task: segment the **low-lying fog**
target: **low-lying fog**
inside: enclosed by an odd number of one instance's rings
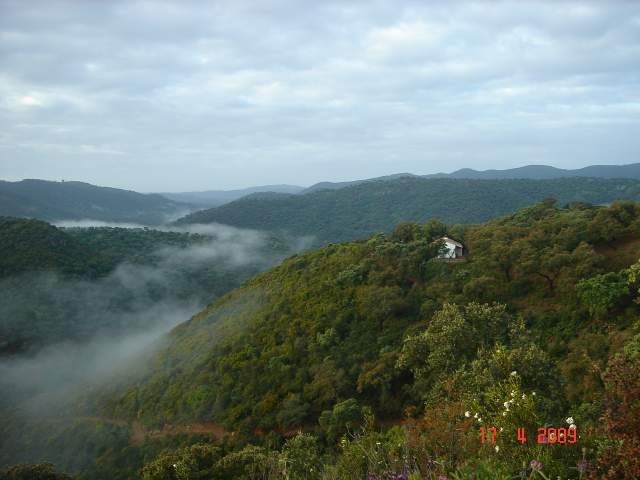
[[[236,286],[256,273],[276,264],[284,257],[307,246],[304,241],[292,242],[286,253],[271,251],[268,244],[270,237],[264,234],[220,225],[196,225],[183,228],[164,228],[168,230],[208,235],[209,239],[186,248],[163,247],[154,251],[154,265],[122,263],[107,276],[94,281],[66,279],[50,272],[26,274],[0,280],[0,352],[4,342],[16,341],[16,337],[26,342],[34,342],[36,347],[16,354],[0,356],[0,389],[3,393],[0,406],[7,409],[19,404],[30,413],[54,415],[64,399],[71,399],[90,384],[98,384],[119,369],[136,364],[135,357],[146,351],[174,326],[189,319],[215,297]],[[56,224],[65,228],[110,227],[143,228],[143,225],[106,223],[86,220]]]

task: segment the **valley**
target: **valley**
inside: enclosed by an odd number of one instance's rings
[[[640,2],[579,0],[424,1],[166,0],[0,0],[0,480],[640,480],[640,33]]]
[[[169,298],[200,299],[191,313],[145,343],[135,339],[130,324],[121,332],[139,347],[129,350],[88,343],[87,352],[120,351],[122,357],[99,375],[83,357],[87,372],[65,386],[52,371],[56,389],[33,383],[13,383],[11,402],[5,402],[0,460],[36,463],[51,459],[63,470],[77,472],[79,478],[130,478],[133,471],[155,469],[169,459],[202,462],[225,475],[266,466],[259,455],[284,458],[300,441],[327,468],[339,468],[351,448],[362,449],[367,442],[399,442],[419,462],[442,447],[435,432],[453,427],[460,439],[441,455],[471,456],[488,467],[489,454],[474,442],[475,430],[463,412],[470,409],[506,429],[518,422],[531,426],[542,420],[558,423],[567,415],[578,419],[583,446],[605,441],[615,424],[600,419],[613,411],[618,378],[597,372],[631,372],[637,359],[632,354],[637,337],[637,260],[640,256],[640,206],[625,200],[604,208],[578,202],[565,207],[549,199],[485,223],[449,224],[432,219],[425,223],[401,222],[388,233],[307,250],[291,250],[294,241],[216,225],[208,234],[106,227],[58,228],[33,220],[4,220],[4,243],[14,235],[29,252],[38,252],[51,263],[36,262],[66,281],[76,282],[85,270],[83,282],[103,282],[127,264],[133,278],[154,279],[151,284],[127,281],[111,302],[121,306],[135,284],[150,301],[138,305],[142,312]],[[50,346],[40,344],[32,360],[20,365],[21,350],[6,351],[14,358],[2,364],[2,381],[12,383],[26,369],[66,368],[52,358]],[[536,392],[535,405],[524,403],[504,420],[492,399],[508,388],[525,398]],[[580,449],[545,452],[546,469],[561,473],[580,458]],[[444,235],[459,240],[466,250],[464,263],[437,261]],[[32,270],[32,257],[16,253],[4,276],[23,275]],[[517,447],[501,441],[501,449],[515,459],[530,455],[536,445]],[[158,273],[167,271],[172,279],[158,291]],[[185,267],[184,277],[198,283],[182,283],[174,273]],[[69,325],[76,343],[90,339],[76,336],[78,325]],[[595,467],[606,460],[594,452],[590,458]],[[635,439],[631,422],[620,433]],[[63,255],[70,249],[85,252],[84,257]],[[581,359],[587,357],[596,370],[585,369]],[[253,452],[240,466],[233,458]],[[89,450],[76,442],[81,438],[91,442]],[[386,468],[401,468],[388,456]],[[95,329],[96,319],[82,316]],[[374,455],[393,455],[390,449]],[[139,325],[148,332],[150,323]]]

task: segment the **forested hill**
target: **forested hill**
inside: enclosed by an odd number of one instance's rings
[[[346,409],[370,407],[378,418],[399,419],[408,406],[421,411],[462,412],[475,402],[495,402],[518,382],[519,393],[537,391],[541,420],[559,419],[568,412],[579,412],[581,426],[596,425],[603,411],[606,389],[596,376],[634,332],[633,322],[638,319],[638,306],[633,302],[639,278],[626,269],[640,256],[640,204],[624,203],[601,209],[582,204],[560,209],[550,200],[483,225],[450,227],[433,220],[424,225],[410,223],[400,224],[390,236],[377,235],[368,240],[334,245],[292,258],[223,298],[170,333],[171,345],[160,354],[148,379],[104,407],[109,416],[136,418],[154,424],[215,420],[233,429],[254,427],[285,430],[302,425],[318,425],[333,442],[341,430],[339,415]],[[436,241],[444,232],[464,242],[470,253],[465,263],[433,261],[440,244]],[[486,416],[499,420],[500,411],[487,406]]]
[[[390,234],[326,247],[286,259],[282,264],[250,280],[175,329],[146,365],[147,372],[126,386],[111,384],[87,396],[73,427],[62,432],[53,423],[36,424],[36,434],[14,421],[0,427],[0,461],[41,461],[53,457],[62,470],[82,471],[81,479],[174,479],[177,467],[183,478],[378,478],[407,478],[406,472],[465,479],[477,471],[485,478],[512,478],[541,464],[548,478],[576,478],[577,468],[590,474],[581,478],[634,478],[640,470],[639,378],[640,358],[640,203],[624,202],[601,208],[578,203],[564,209],[549,200],[480,225],[447,225],[432,220],[424,224],[402,223]],[[466,261],[449,263],[435,259],[443,233],[462,242],[468,250]],[[574,434],[575,444],[539,445],[538,429],[550,425]],[[496,427],[496,444],[481,444],[479,427]],[[524,445],[514,439],[517,427],[528,431]]]
[[[96,251],[86,246],[63,231],[43,221],[8,217],[0,217],[0,279],[6,277],[27,272],[40,271],[54,272],[85,277],[92,277],[104,272],[110,268],[106,258]]]
[[[301,195],[272,194],[246,197],[220,207],[196,212],[180,219],[177,224],[216,222],[240,227],[271,231],[284,231],[297,236],[312,235],[321,243],[364,238],[376,232],[388,232],[398,223],[404,221],[423,222],[430,218],[438,218],[449,223],[480,223],[550,197],[557,199],[560,204],[581,201],[597,204],[609,203],[617,199],[640,200],[640,181],[623,179],[572,178],[545,180],[497,180],[431,179],[404,177],[391,180],[368,182],[340,189],[319,191]]]
[[[106,187],[101,187],[81,182],[58,182],[39,180],[23,180],[18,182],[0,181],[0,215],[7,216],[36,218],[49,221],[90,219],[108,222],[130,222],[154,225],[166,222],[168,218],[190,209],[189,205],[173,201],[156,194],[143,194],[132,191]]]
[[[241,189],[229,190],[218,190],[191,192],[163,193],[158,194],[172,200],[207,208],[219,206],[249,195],[256,193],[270,192],[296,194],[304,190],[304,187],[292,185],[266,185]]]

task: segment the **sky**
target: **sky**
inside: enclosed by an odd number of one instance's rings
[[[405,1],[218,0],[214,1],[58,0],[0,0],[0,180],[30,178],[78,180],[146,192],[227,189],[269,184],[309,185],[321,181],[342,181],[406,172],[425,174],[467,168],[484,169],[543,164],[572,169],[593,164],[625,164],[640,160],[640,2],[626,1],[481,2]]]

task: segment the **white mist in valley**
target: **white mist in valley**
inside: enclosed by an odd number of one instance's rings
[[[17,407],[29,414],[56,415],[64,406],[91,388],[131,373],[142,362],[142,358],[161,342],[162,337],[176,325],[187,320],[215,298],[216,294],[200,288],[197,280],[204,275],[221,274],[226,280],[230,275],[240,283],[251,275],[277,263],[285,256],[306,247],[309,240],[294,240],[284,254],[270,251],[267,245],[273,238],[263,233],[218,225],[195,225],[167,230],[199,234],[204,238],[186,248],[162,247],[153,252],[153,265],[122,262],[108,276],[94,280],[67,279],[50,272],[30,273],[0,280],[0,290],[3,294],[0,304],[0,346],[10,338],[20,338],[13,331],[44,336],[44,342],[27,351],[4,357],[0,362],[0,388],[4,392],[0,407],[11,409]],[[64,222],[66,228],[114,227],[143,228],[138,225],[107,224],[90,221]],[[62,337],[47,337],[47,328],[54,332],[64,331]],[[29,321],[38,331],[29,332]]]

